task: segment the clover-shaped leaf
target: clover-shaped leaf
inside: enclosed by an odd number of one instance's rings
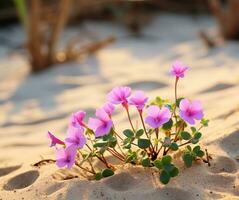
[[[191,139],[191,134],[189,132],[184,131],[180,133],[182,134],[181,135],[182,139],[187,140]]]
[[[174,151],[178,150],[178,144],[175,142],[173,142],[172,144],[171,142],[170,149]]]
[[[139,148],[144,149],[148,148],[150,145],[150,140],[146,139],[138,139],[138,144]]]
[[[171,118],[167,123],[163,124],[162,129],[166,130],[170,130],[172,128],[173,124],[173,120]]]
[[[154,162],[154,166],[158,168],[158,169],[162,169],[163,167],[162,161],[160,160],[155,160]]]
[[[142,159],[141,163],[143,167],[149,167],[150,165],[150,159],[149,158],[146,158]]]
[[[144,134],[144,130],[143,129],[139,129],[136,133],[136,137],[138,138]]]
[[[163,156],[162,160],[162,164],[165,165],[170,164],[172,160],[172,157],[170,155],[166,155],[164,156]]]
[[[166,184],[170,181],[170,177],[171,177],[169,173],[167,171],[163,170],[160,172],[160,179],[161,183]]]
[[[132,130],[128,129],[127,129],[123,131],[123,134],[128,138],[133,138],[134,136],[134,132]]]
[[[191,154],[192,153],[187,152],[183,154],[183,160],[186,166],[187,167],[191,167],[192,165],[193,158]]]
[[[193,137],[194,139],[199,140],[201,138],[202,134],[199,132],[195,132],[194,136]]]
[[[101,173],[102,177],[108,177],[114,175],[114,171],[111,169],[108,168],[104,169]]]

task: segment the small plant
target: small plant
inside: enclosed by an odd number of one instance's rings
[[[173,103],[158,97],[147,105],[148,100],[143,91],[136,91],[133,95],[129,87],[115,87],[108,95],[108,101],[102,108],[96,109],[96,118],[89,118],[88,123],[83,122],[86,114],[84,111],[78,111],[71,116],[66,138],[63,142],[48,131],[48,136],[51,141],[51,146],[61,145],[61,148],[56,147],[56,163],[58,167],[65,167],[70,168],[75,165],[91,175],[96,180],[113,175],[116,168],[109,161],[105,156],[107,151],[122,163],[130,163],[134,165],[141,165],[144,167],[156,167],[159,171],[159,178],[162,183],[166,184],[174,177],[178,175],[179,170],[173,161],[172,154],[178,151],[182,151],[182,159],[186,167],[191,167],[193,161],[200,160],[207,161],[203,158],[205,153],[198,144],[202,135],[200,131],[202,128],[208,126],[208,120],[203,118],[203,111],[201,103],[195,100],[191,101],[185,98],[178,98],[177,93],[177,86],[179,81],[184,75],[189,68],[177,61],[173,63],[171,73],[175,78],[175,99]],[[112,116],[116,105],[118,105],[125,110],[129,123],[129,128],[125,129],[121,135],[115,128]],[[130,112],[130,107],[136,107],[141,123],[141,128],[136,127],[131,119]],[[101,170],[95,168],[93,164],[93,159],[97,159],[104,164],[105,168]],[[195,123],[200,120],[200,126],[196,128]]]

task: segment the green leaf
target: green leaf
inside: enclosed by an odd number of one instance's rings
[[[147,139],[138,139],[138,144],[139,148],[144,149],[149,147],[150,145],[150,141]]]
[[[146,159],[143,159],[141,163],[143,167],[149,167],[150,165],[150,159],[148,158],[144,158]]]
[[[196,132],[196,128],[195,127],[191,127],[191,130],[193,133]]]
[[[142,129],[138,130],[136,133],[136,137],[138,138],[144,134],[144,130]]]
[[[163,124],[162,128],[165,130],[170,130],[172,128],[173,124],[173,120],[171,118],[167,123]]]
[[[203,157],[205,153],[203,152],[205,151],[200,150],[195,154],[199,157]]]
[[[187,145],[186,147],[188,151],[192,151],[192,149],[190,145]]]
[[[104,169],[101,174],[102,174],[103,177],[108,177],[114,175],[114,171],[112,169],[106,168],[108,169]]]
[[[157,96],[155,100],[155,102],[158,106],[162,107],[164,104],[168,102],[168,101],[161,98],[162,97]]]
[[[178,144],[175,142],[174,142],[170,145],[170,149],[172,149],[174,151],[178,150]]]
[[[155,160],[154,163],[155,167],[159,168],[157,169],[162,169],[163,168],[163,164],[162,164],[161,160]]]
[[[178,175],[179,173],[179,172],[178,168],[174,166],[172,170],[171,170],[169,174],[170,174],[171,177],[174,177]]]
[[[200,146],[198,145],[193,148],[193,152],[196,153],[199,151],[200,151]]]
[[[187,140],[191,139],[191,137],[190,133],[189,133],[185,131],[181,132],[181,135],[182,139]]]
[[[117,139],[113,137],[109,140],[109,147],[114,148],[115,147],[117,143]]]
[[[168,174],[169,173],[164,170],[162,170],[160,174],[160,179],[161,183],[166,184],[170,181],[170,175]]]
[[[209,121],[210,120],[206,119],[203,118],[200,123],[205,127],[207,127],[209,122]]]
[[[99,151],[99,152],[101,155],[106,151],[107,147],[101,147]]]
[[[162,164],[165,165],[170,164],[172,160],[172,157],[168,155],[164,155],[166,156],[163,156],[162,160]]]
[[[131,147],[131,144],[129,142],[127,145],[126,143],[123,147],[123,148],[128,149],[132,148]]]
[[[114,134],[113,128],[111,128],[111,129],[108,134],[107,134],[102,137],[103,141],[107,141],[111,139],[112,139],[112,138]]]
[[[98,142],[97,142],[92,146],[97,147],[102,147],[106,146],[108,142],[106,141],[102,141],[102,140]]]
[[[99,180],[102,179],[102,175],[99,171],[99,173],[96,173],[95,176],[95,180]]]
[[[194,139],[199,140],[201,138],[202,134],[200,132],[196,132],[194,135]]]
[[[191,154],[189,153],[185,153],[183,156],[183,160],[186,166],[187,167],[191,167],[192,165],[193,158]]]
[[[176,101],[176,106],[179,107],[181,100],[185,99],[182,97],[183,98],[178,98]]]
[[[169,163],[170,164],[166,164],[163,166],[164,170],[168,172],[169,173],[173,170],[175,166],[173,164]]]
[[[134,132],[132,130],[128,129],[127,129],[123,131],[123,134],[128,138],[133,138],[134,136]]]
[[[196,144],[200,141],[197,139],[193,138],[191,141],[192,144]]]

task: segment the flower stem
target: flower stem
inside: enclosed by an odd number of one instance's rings
[[[133,132],[135,132],[135,130],[130,117],[129,110],[127,107],[125,108],[127,113],[128,119],[132,128]]]
[[[175,132],[177,132],[177,117],[176,113],[177,101],[177,85],[179,78],[176,78],[175,81],[174,93],[175,97],[175,103],[173,111],[173,114],[176,121]]]
[[[103,155],[102,154],[102,159],[100,156],[96,155],[96,156],[101,162],[105,164],[107,168],[110,168],[109,165]],[[87,143],[86,145],[91,152],[93,152],[93,151]]]
[[[88,172],[92,174],[95,174],[95,172],[91,171],[88,169],[83,167],[77,162],[75,162],[75,165],[83,170],[86,170],[84,171]]]
[[[122,154],[125,156],[125,154],[122,149],[118,141],[117,137],[120,138],[121,141],[123,141],[123,138],[118,134],[117,133],[115,130],[115,128],[113,128],[113,130],[116,136],[117,144],[118,147]]]
[[[117,152],[115,152],[109,148],[107,150],[115,157],[124,162],[124,159],[122,158],[117,154],[115,153]]]
[[[184,130],[184,123],[185,122],[181,121],[180,127],[178,131],[178,133],[177,131],[174,139],[174,142],[176,142],[178,138],[178,136],[180,133],[180,132]]]
[[[146,129],[146,127],[143,119],[142,112],[139,111],[140,118],[142,123],[143,127],[144,130],[146,135],[150,142],[150,147],[151,145],[150,149],[149,147],[150,153],[156,153],[152,144],[150,138]]]
[[[88,157],[87,161],[89,164],[91,168],[92,172],[94,172],[95,175],[97,173],[95,171],[92,163],[89,159]],[[83,158],[83,154],[79,151],[78,151],[81,155]]]

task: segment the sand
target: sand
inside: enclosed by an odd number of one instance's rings
[[[30,75],[26,56],[13,51],[14,45],[20,45],[24,40],[24,34],[20,27],[14,26],[0,33],[1,38],[8,42],[0,47],[0,145],[0,199],[6,200],[21,199],[63,199],[75,200],[80,199],[154,199],[167,200],[226,199],[230,200],[239,199],[239,174],[238,170],[239,154],[239,46],[237,42],[229,42],[224,45],[211,50],[206,48],[198,36],[198,31],[204,29],[213,34],[217,32],[215,22],[209,16],[194,17],[179,15],[162,14],[155,17],[151,24],[145,27],[142,37],[138,38],[131,37],[123,28],[113,24],[103,23],[86,22],[83,27],[92,32],[96,29],[99,36],[104,37],[110,34],[115,34],[118,38],[117,42],[103,49],[96,54],[83,61],[77,61],[52,68],[37,75]],[[173,99],[173,79],[168,72],[171,64],[177,58],[192,67],[185,78],[179,83],[179,95],[203,101],[206,117],[210,119],[210,126],[203,131],[202,146],[208,150],[212,157],[211,168],[203,163],[194,164],[191,168],[185,170],[180,159],[177,160],[181,173],[166,186],[159,183],[157,171],[153,169],[147,169],[126,165],[117,170],[115,176],[99,181],[89,181],[82,177],[77,169],[69,170],[59,170],[53,163],[36,168],[31,165],[43,158],[54,158],[54,150],[47,147],[49,142],[45,136],[48,129],[64,139],[69,116],[73,112],[83,108],[87,113],[87,117],[94,114],[96,108],[102,105],[106,99],[106,95],[114,86],[127,85],[135,89],[143,89],[150,98],[157,96]],[[124,113],[117,111],[113,118],[118,121],[117,127],[120,131],[128,127]],[[66,38],[74,32],[81,31],[81,26],[76,29],[68,28],[62,38]],[[64,181],[70,175],[80,177]]]

